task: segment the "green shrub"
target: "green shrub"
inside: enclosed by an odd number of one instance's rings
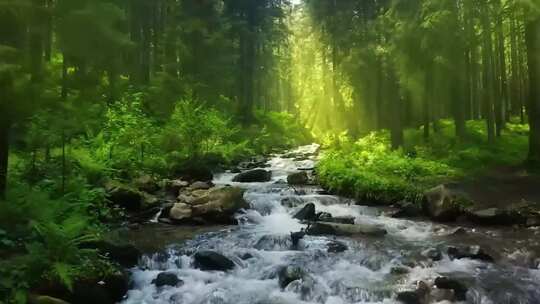
[[[353,143],[345,134],[330,136],[325,139],[326,151],[318,166],[319,179],[324,186],[337,192],[380,203],[391,203],[404,199],[419,203],[423,192],[429,188],[444,182],[481,173],[485,169],[493,166],[516,164],[525,159],[527,140],[525,134],[521,133],[526,127],[509,124],[502,137],[493,145],[488,145],[485,138],[485,121],[471,121],[467,123],[468,137],[465,141],[456,140],[453,134],[453,123],[448,120],[442,120],[440,124],[442,128],[440,133],[431,137],[429,143],[424,143],[422,131],[413,129],[405,131],[406,143],[404,148],[394,151],[390,150],[390,138],[387,131],[372,132]]]
[[[51,198],[46,192],[24,186],[12,186],[5,201],[0,201],[0,254],[2,258],[0,262],[0,297],[14,303],[26,303],[27,290],[42,280],[49,280],[58,282],[71,289],[75,279],[106,273],[113,269],[110,263],[102,258],[94,250],[80,249],[82,243],[99,239],[102,229],[93,218],[89,210],[92,201],[101,195],[95,193],[79,191],[58,199]],[[86,197],[80,194],[85,193]]]

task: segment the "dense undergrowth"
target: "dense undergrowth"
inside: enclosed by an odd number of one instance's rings
[[[337,137],[327,140],[327,150],[318,166],[319,179],[323,186],[333,191],[376,204],[387,204],[404,200],[419,203],[424,191],[441,183],[474,176],[491,167],[499,165],[516,165],[526,159],[528,126],[516,123],[508,124],[501,137],[492,145],[487,144],[485,121],[471,121],[467,123],[468,136],[466,141],[458,141],[454,135],[453,122],[443,119],[440,132],[432,134],[428,142],[424,142],[422,129],[408,129],[405,133],[405,147],[392,151],[390,147],[390,137],[387,131],[373,132],[356,141],[352,141],[345,136]]]
[[[249,157],[310,142],[310,135],[290,114],[274,112],[257,112],[254,121],[246,127],[222,112],[198,105],[197,101],[189,99],[178,101],[169,118],[159,120],[154,116],[148,115],[139,94],[133,94],[96,113],[95,120],[86,119],[82,125],[58,126],[48,124],[47,113],[38,113],[30,119],[30,126],[24,131],[26,145],[19,145],[10,155],[9,186],[5,201],[0,201],[0,303],[27,303],[28,292],[45,281],[57,282],[70,289],[76,280],[104,276],[118,267],[95,250],[83,249],[82,243],[99,240],[124,212],[108,203],[103,185],[109,180],[129,181],[143,174],[149,174],[160,178],[173,177],[184,168],[198,166],[213,170],[230,166]],[[61,130],[69,130],[69,135]]]

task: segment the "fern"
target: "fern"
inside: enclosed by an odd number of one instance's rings
[[[75,272],[75,266],[65,263],[61,262],[57,262],[52,264],[51,271],[52,276],[58,279],[60,283],[61,283],[65,286],[71,291],[73,290],[73,284]]]

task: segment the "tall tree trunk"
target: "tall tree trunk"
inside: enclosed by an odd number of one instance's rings
[[[401,97],[400,91],[400,87],[394,67],[391,67],[388,72],[388,81],[390,88],[390,95],[392,99],[392,105],[390,111],[391,119],[390,123],[391,143],[391,148],[395,150],[402,146],[403,146],[404,137],[403,130],[403,120],[404,110],[403,101]]]
[[[51,61],[52,50],[53,38],[54,27],[53,26],[54,22],[53,17],[54,1],[52,0],[46,0],[47,13],[46,18],[45,36],[44,43],[44,53],[46,63]]]
[[[429,141],[430,133],[430,119],[431,121],[430,112],[430,103],[432,98],[433,86],[431,68],[427,67],[424,82],[425,86],[424,88],[423,105],[423,135],[425,142]]]
[[[253,122],[254,90],[255,64],[256,48],[256,28],[257,18],[256,14],[257,4],[255,1],[248,1],[245,11],[245,16],[247,24],[247,29],[241,35],[241,50],[242,70],[241,93],[242,95],[240,107],[240,116],[244,125]]]
[[[384,74],[382,60],[379,58],[377,58],[377,73],[376,71],[377,76],[376,95],[375,112],[376,112],[374,116],[376,121],[374,125],[376,129],[384,129],[383,117],[384,91]]]
[[[7,186],[8,167],[9,149],[9,134],[11,125],[10,120],[3,108],[0,119],[0,199],[4,199],[6,194]]]
[[[499,95],[500,95],[497,99],[496,114],[497,128],[496,132],[497,136],[501,136],[502,129],[506,128],[504,127],[507,120],[506,114],[508,106],[508,98],[507,75],[506,65],[505,50],[505,42],[503,30],[503,17],[502,6],[499,0],[496,2],[499,9],[498,12],[496,24],[497,51],[497,55],[499,78]]]
[[[526,64],[524,59],[527,55],[526,45],[524,43],[522,34],[523,32],[523,14],[517,16],[516,21],[517,19],[518,41],[518,49],[519,85],[519,97],[521,106],[520,109],[520,119],[521,123],[525,123],[526,99],[527,98],[526,83],[527,73],[528,73]]]
[[[481,16],[482,21],[483,33],[483,37],[482,56],[483,54],[482,63],[484,72],[483,75],[483,106],[484,118],[486,119],[488,143],[493,144],[495,141],[495,115],[493,106],[494,96],[494,78],[493,65],[492,34],[489,15],[485,13]],[[487,2],[486,0],[486,5],[490,5]]]
[[[528,157],[529,161],[536,165],[540,164],[540,89],[538,85],[540,81],[540,16],[535,16],[534,20],[529,21],[526,25],[525,37],[527,50],[528,69],[529,77],[528,112],[530,129],[529,136],[529,153]]]
[[[521,115],[522,111],[522,101],[520,100],[519,85],[519,72],[518,49],[518,37],[515,12],[513,10],[510,19],[510,41],[511,75],[512,73],[511,82],[511,96],[510,100],[511,110],[512,114],[517,115],[517,114]]]

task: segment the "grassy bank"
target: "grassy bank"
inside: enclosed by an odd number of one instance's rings
[[[375,203],[390,203],[405,200],[419,202],[424,191],[441,183],[475,176],[494,166],[507,165],[516,165],[524,161],[526,155],[528,126],[515,123],[508,124],[501,137],[492,145],[487,144],[485,121],[471,121],[467,123],[468,137],[466,141],[458,141],[454,135],[453,122],[443,119],[440,132],[433,134],[428,142],[424,142],[422,129],[408,129],[405,133],[405,147],[395,151],[391,151],[389,134],[385,131],[374,132],[354,142],[344,137],[335,139],[328,143],[326,151],[318,167],[319,178],[323,186],[338,193]]]

